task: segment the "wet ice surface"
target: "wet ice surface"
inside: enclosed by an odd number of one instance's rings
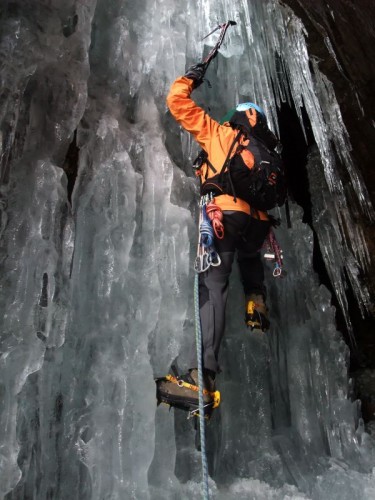
[[[201,498],[200,456],[194,447],[194,433],[186,415],[155,406],[153,376],[165,374],[176,355],[185,368],[194,336],[192,291],[197,189],[188,164],[197,149],[165,112],[165,95],[172,80],[203,54],[199,39],[228,17],[237,21],[208,75],[214,86],[195,92],[198,102],[207,101],[215,117],[240,100],[254,100],[265,109],[277,131],[276,104],[286,98],[285,75],[290,79],[292,98],[298,108],[303,99],[314,130],[318,151],[310,154],[309,173],[314,202],[313,211],[327,268],[344,313],[347,309],[342,270],[346,270],[363,309],[368,301],[367,292],[358,285],[358,265],[366,265],[367,253],[362,236],[351,221],[347,206],[356,199],[364,214],[370,211],[366,192],[350,157],[350,147],[331,86],[316,68],[312,78],[301,23],[274,2],[189,2],[183,5],[170,0],[125,6],[121,1],[67,1],[11,3],[0,50],[5,57],[3,66],[1,203],[2,315],[0,488],[1,496],[10,499],[31,498],[114,499]],[[357,403],[348,400],[347,349],[336,329],[329,294],[312,272],[312,232],[302,221],[301,210],[292,205],[292,230],[281,229],[276,232],[284,249],[287,278],[276,282],[267,271],[272,325],[270,335],[251,334],[243,327],[243,303],[236,272],[232,279],[227,333],[222,350],[222,373],[218,381],[224,402],[207,428],[211,491],[214,498],[295,499],[374,498],[374,443],[364,431]],[[79,170],[70,208],[67,200],[66,177],[61,168],[68,144],[77,128]],[[355,193],[343,192],[328,135],[340,153],[356,188]],[[274,50],[282,56],[281,74],[275,66]],[[342,222],[344,216],[351,245],[343,237]],[[274,97],[270,78],[274,78],[279,93]]]

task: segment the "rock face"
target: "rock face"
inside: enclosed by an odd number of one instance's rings
[[[352,155],[363,177],[373,205],[375,204],[375,125],[374,121],[375,111],[375,32],[373,28],[373,20],[375,16],[375,3],[371,0],[359,0],[355,2],[328,0],[283,0],[283,4],[288,5],[302,20],[308,33],[307,42],[310,56],[318,58],[320,69],[334,85],[335,92],[350,139],[353,148]],[[373,335],[375,329],[374,308],[370,317],[363,318],[347,292],[351,303],[350,312],[357,345],[351,345],[351,368],[354,378],[364,370],[375,368],[375,343]],[[371,259],[371,263],[368,270],[362,277],[371,291],[371,296],[375,298],[375,234],[374,223],[358,214],[355,207],[351,209],[357,223],[363,228]],[[368,377],[360,377],[357,386],[357,395],[364,402],[363,409],[365,421],[375,418],[369,409],[368,399],[373,396],[373,388]]]
[[[372,160],[375,153],[375,135],[373,119],[375,108],[374,86],[375,82],[375,34],[372,24],[375,14],[375,4],[370,0],[361,0],[354,2],[339,2],[332,0],[283,0],[283,3],[291,7],[302,20],[308,32],[307,42],[310,55],[319,58],[319,67],[334,85],[335,91],[353,147],[353,153],[364,178],[373,202],[375,202],[375,173]]]

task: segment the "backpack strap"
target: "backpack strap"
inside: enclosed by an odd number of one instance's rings
[[[208,159],[208,155],[206,151],[202,149],[195,160],[194,161],[192,167],[196,174],[197,175],[198,175],[200,170],[204,163],[205,164],[207,165],[207,168],[205,176],[205,180],[207,180],[208,174],[208,168],[211,169],[214,174],[217,174],[217,170],[216,169]]]
[[[225,168],[229,162],[231,154],[235,145],[238,141],[240,137],[240,135],[244,133],[240,130],[236,136],[233,142],[230,147],[228,154],[224,162],[224,163],[219,172],[219,179],[221,175],[225,170]],[[218,173],[216,169],[208,159],[208,155],[203,149],[200,154],[196,160],[195,159],[194,166],[198,159],[202,160],[200,164],[206,163],[207,165],[213,172],[214,174]],[[208,173],[207,171],[205,178],[206,181],[207,179]]]
[[[240,130],[236,136],[234,140],[231,145],[226,158],[223,165],[220,170],[219,175],[220,176],[224,173],[225,169],[228,165],[230,161],[231,157],[231,154],[234,148],[234,147],[239,140],[240,136],[244,133]]]
[[[229,166],[231,158],[231,154],[234,148],[234,147],[239,140],[241,135],[243,135],[243,131],[241,130],[240,129],[234,140],[228,152],[228,154],[224,163],[219,173],[219,183],[220,183],[224,174],[226,166],[227,168],[228,166],[228,176],[235,202],[237,201],[235,190],[233,184],[232,178],[231,178]]]
[[[216,169],[208,159],[208,156],[206,159],[206,163],[209,169],[210,168],[213,172],[214,174],[218,173]],[[205,177],[205,180],[207,180],[208,176],[208,169],[207,169]]]
[[[214,185],[211,181],[210,184],[217,188],[224,194],[222,189],[220,187],[223,183],[223,178],[225,171],[226,167],[229,165],[231,158],[232,151],[239,140],[241,135],[243,135],[243,131],[241,129],[234,139],[229,149],[228,153],[224,162],[219,172],[218,173],[213,165],[208,161],[207,156],[204,156],[204,161],[207,165],[207,169],[205,179],[203,183],[201,180],[201,193],[203,192],[202,190],[208,181],[207,179],[208,175],[208,168],[212,169],[216,175],[213,177],[217,179]],[[232,192],[234,192],[233,184],[231,178],[230,180]],[[228,170],[229,173],[229,167]]]

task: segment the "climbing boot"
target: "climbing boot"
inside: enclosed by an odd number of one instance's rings
[[[262,295],[255,294],[251,294],[247,299],[245,321],[247,326],[252,329],[259,329],[265,331],[269,329],[270,323],[268,317],[268,311]]]
[[[186,374],[180,376],[172,367],[172,371],[174,371],[174,375],[169,374],[164,377],[155,379],[156,385],[156,395],[158,404],[163,403],[190,412],[191,416],[196,416],[199,412],[199,398],[198,373],[198,369],[192,369]],[[213,409],[220,405],[220,392],[215,390],[215,380],[211,372],[204,370],[203,377],[203,383],[204,387],[203,394],[203,399],[205,416],[209,417]]]

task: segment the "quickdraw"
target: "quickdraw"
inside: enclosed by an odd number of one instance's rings
[[[209,216],[207,215],[206,206],[212,200],[212,196],[202,196],[200,203],[199,232],[199,237],[198,241],[197,254],[194,265],[194,268],[197,273],[201,273],[207,271],[210,266],[217,267],[215,266],[220,266],[221,262],[220,256],[215,249],[214,244],[214,230],[211,224]]]
[[[268,236],[266,240],[265,245],[267,249],[264,257],[266,260],[273,261],[274,265],[273,276],[276,277],[282,277],[286,274],[283,268],[283,251],[278,243],[274,233],[272,229],[270,229]]]

